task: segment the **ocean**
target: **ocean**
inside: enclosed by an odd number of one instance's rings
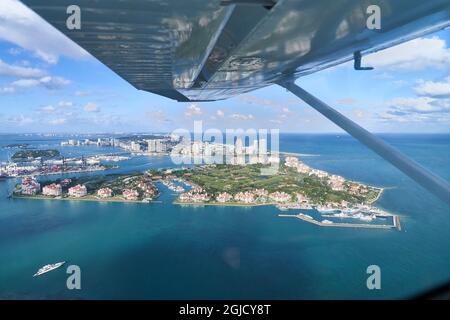
[[[274,207],[223,207],[215,206],[193,207],[173,205],[173,193],[162,186],[160,201],[151,204],[12,199],[6,198],[16,182],[12,180],[0,181],[0,299],[378,299],[407,298],[450,280],[450,208],[382,159],[347,135],[328,135],[280,134],[280,151],[307,154],[302,160],[313,167],[372,185],[387,188],[376,206],[399,215],[402,223],[402,231],[370,229],[324,228],[300,220],[277,217],[279,210]],[[410,135],[385,135],[381,137],[450,182],[450,135]],[[59,148],[64,155],[99,154],[112,152],[110,148],[86,147],[56,147],[68,137],[58,136],[53,137],[14,135],[0,135],[0,144],[25,143],[40,147]],[[153,168],[167,168],[172,166],[170,158],[141,156],[119,163],[120,168],[111,172],[128,172]],[[81,290],[69,290],[66,286],[68,265],[78,265],[81,270]],[[369,265],[378,265],[381,271],[381,290],[368,290],[366,283]],[[67,260],[66,266],[36,278],[31,277],[42,265]],[[0,148],[0,161],[5,161],[12,151]]]

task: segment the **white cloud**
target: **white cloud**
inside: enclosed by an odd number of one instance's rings
[[[272,119],[268,121],[276,124],[281,124],[284,122],[282,120],[276,119]]]
[[[8,51],[9,54],[13,56],[19,55],[21,54],[23,50],[19,48],[10,48]]]
[[[84,110],[87,112],[99,112],[100,110],[100,109],[97,104],[90,102],[88,103],[84,106]]]
[[[73,106],[73,102],[69,101],[60,101],[58,104],[58,106],[63,107],[71,107]]]
[[[65,118],[59,118],[55,119],[49,120],[49,124],[54,125],[62,125],[66,123],[67,121],[67,119]]]
[[[0,94],[10,94],[15,92],[15,88],[10,86],[5,86],[7,87],[1,87],[0,90]]]
[[[237,113],[233,113],[235,114],[230,115],[230,118],[237,120],[253,120],[254,118],[254,116],[252,114],[248,114],[248,115]]]
[[[0,13],[0,39],[10,42],[22,48],[32,51],[36,56],[45,61],[52,64],[56,63],[61,55],[76,59],[85,58],[89,56],[87,52],[69,39],[53,27],[31,10],[20,2],[16,0],[1,0]]]
[[[40,83],[40,81],[36,79],[21,79],[13,82],[12,85],[18,87],[35,87],[39,85]]]
[[[165,123],[172,122],[171,120],[166,117],[165,113],[161,110],[157,110],[155,111],[151,111],[145,112],[145,117],[153,121],[155,121],[161,123]]]
[[[409,112],[426,113],[440,111],[440,108],[433,105],[435,99],[428,97],[418,97],[416,98],[397,98],[393,99],[388,103],[391,107],[397,110],[400,110],[404,112]]]
[[[46,105],[41,107],[37,109],[40,114],[51,114],[66,115],[66,116],[71,114],[67,112],[67,108],[73,107],[73,103],[69,101],[61,101],[56,105],[58,106],[50,105]]]
[[[437,99],[429,97],[417,97],[415,98],[396,98],[391,100],[387,104],[388,109],[378,115],[379,119],[383,121],[394,122],[434,122],[432,123],[441,122],[450,122],[450,99]]]
[[[74,94],[74,96],[76,96],[80,97],[89,95],[91,93],[84,91],[75,91]]]
[[[29,88],[33,87],[42,86],[50,90],[54,90],[59,89],[70,84],[72,82],[71,81],[61,77],[48,76],[37,79],[23,79],[17,80],[12,83],[12,86],[25,88]]]
[[[436,36],[431,38],[418,38],[396,46],[368,55],[364,59],[364,64],[372,66],[378,69],[384,68],[394,70],[422,70],[428,68],[435,68],[440,69],[449,68],[450,64],[450,50],[446,45],[446,41]]]
[[[30,117],[22,115],[17,116],[9,117],[6,121],[15,125],[20,125],[18,126],[27,125],[32,123],[35,121]]]
[[[48,106],[41,107],[39,110],[45,113],[52,113],[56,111],[56,108],[55,107],[51,105],[46,105]]]
[[[223,119],[225,116],[225,112],[219,109],[217,110],[216,110],[215,114],[210,117],[210,119],[215,121],[219,119]]]
[[[201,109],[198,105],[194,104],[192,104],[188,106],[185,112],[185,116],[188,117],[197,116],[195,115],[200,115],[202,114],[202,110]]]
[[[48,89],[58,89],[65,86],[69,85],[71,82],[71,81],[61,77],[49,76],[48,76],[40,79],[41,84]]]
[[[250,94],[246,94],[238,97],[240,101],[246,104],[253,105],[259,107],[263,107],[272,108],[278,112],[289,113],[293,112],[289,108],[289,106],[297,106],[300,102],[296,99],[287,99],[282,101],[275,99],[264,98]]]
[[[353,98],[349,97],[343,97],[345,98],[338,99],[336,102],[337,104],[346,106],[350,105],[354,105],[356,102],[357,101]]]
[[[422,82],[417,86],[414,89],[418,95],[424,96],[435,97],[450,97],[450,77],[448,77],[441,82],[427,81]]]
[[[17,77],[28,78],[37,78],[42,77],[46,75],[46,71],[36,68],[32,68],[14,65],[11,65],[4,62],[0,59],[0,75]]]
[[[352,111],[355,117],[356,117],[360,119],[364,118],[366,114],[364,110],[360,109],[356,109],[352,110]]]
[[[246,94],[246,95],[239,96],[239,100],[240,100],[245,103],[254,105],[263,106],[276,107],[278,106],[278,102],[275,101],[270,99],[261,98],[250,94]]]

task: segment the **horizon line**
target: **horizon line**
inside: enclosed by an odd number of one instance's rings
[[[0,135],[108,135],[139,134],[171,134],[171,132],[167,132],[161,131],[160,132],[154,131],[129,131],[127,132],[0,132]],[[279,134],[294,134],[317,135],[343,135],[350,136],[350,134],[343,132],[294,132],[290,131],[284,132],[280,131]],[[443,135],[450,134],[450,130],[449,132],[390,132],[382,131],[378,132],[374,131],[373,134],[408,134],[415,135],[419,134],[426,135],[436,135],[440,134]]]

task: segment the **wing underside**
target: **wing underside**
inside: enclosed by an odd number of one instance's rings
[[[450,25],[450,0],[425,1],[421,0],[342,0],[338,1],[320,0],[147,0],[124,1],[120,0],[21,0],[54,26],[139,90],[144,90],[180,101],[203,101],[224,99],[273,84],[287,75],[303,76],[352,59],[354,52],[370,53],[446,27]],[[382,12],[382,30],[370,30],[366,28],[367,6],[377,4]],[[81,30],[69,30],[66,25],[68,15],[66,11],[69,5],[78,5],[81,10]]]

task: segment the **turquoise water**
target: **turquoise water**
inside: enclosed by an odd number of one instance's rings
[[[302,158],[310,165],[356,180],[389,188],[378,202],[378,206],[401,215],[403,231],[322,228],[294,219],[276,217],[278,212],[274,207],[181,207],[172,204],[173,194],[162,186],[161,203],[145,204],[103,203],[68,201],[15,200],[6,198],[15,181],[0,182],[0,298],[51,299],[55,298],[74,299],[240,299],[249,298],[258,299],[403,298],[450,280],[450,209],[387,163],[347,136],[325,135],[281,135],[280,148],[284,151],[316,155]],[[422,164],[450,181],[450,135],[394,135],[383,137]],[[62,261],[81,266],[81,290],[67,290],[65,267],[37,278],[31,277],[41,265]],[[138,157],[123,163],[120,172],[172,166],[168,158],[161,157]],[[372,264],[380,265],[382,289],[370,291],[366,286],[366,268]],[[59,142],[58,138],[0,136],[0,145],[29,139],[34,144],[53,146]],[[111,150],[86,147],[76,150],[61,148],[62,152],[105,153]],[[7,158],[6,151],[2,149],[0,159]]]

